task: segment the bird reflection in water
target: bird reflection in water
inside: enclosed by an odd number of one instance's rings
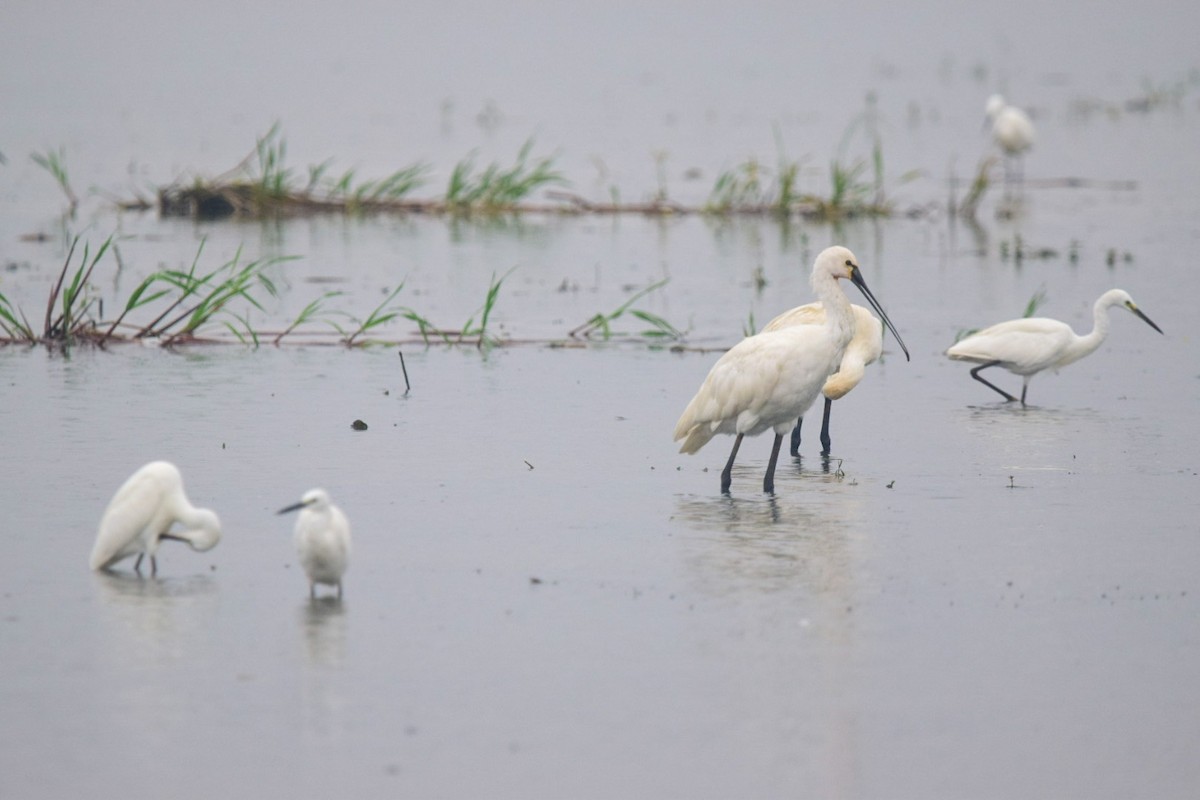
[[[322,666],[338,666],[344,663],[346,639],[346,622],[344,601],[336,596],[323,596],[318,598],[306,601],[300,605],[298,615],[307,658],[310,664]]]

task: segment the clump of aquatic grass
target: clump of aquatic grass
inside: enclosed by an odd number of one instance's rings
[[[48,172],[54,179],[66,197],[72,212],[76,209],[79,201],[71,186],[66,166],[66,159],[65,148],[60,147],[57,151],[49,149],[44,153],[31,153],[31,160],[40,167]]]
[[[742,332],[744,337],[748,337],[754,335],[758,332],[755,317],[752,309],[748,315],[747,322],[743,323]]]
[[[332,160],[309,166],[304,181],[287,162],[287,142],[277,121],[263,136],[257,138],[254,150],[231,170],[211,180],[197,178],[189,184],[177,183],[159,190],[159,210],[163,216],[192,216],[209,219],[238,215],[255,217],[337,211],[352,212],[382,208],[403,207],[408,195],[423,184],[429,170],[427,165],[419,163],[404,167],[382,178],[357,181],[356,170],[348,170],[336,180],[328,179]]]
[[[495,344],[499,341],[488,335],[488,322],[497,300],[500,289],[504,281],[512,272],[515,266],[498,279],[492,274],[483,305],[479,310],[480,320],[478,326],[475,325],[475,314],[471,316],[464,325],[459,338],[476,338],[477,346],[481,348]]]
[[[961,204],[955,203],[952,197],[950,204],[950,210],[952,214],[957,213],[970,220],[975,218],[977,209],[991,183],[990,175],[992,169],[998,160],[996,156],[991,155],[984,158],[979,162],[975,175]]]
[[[420,336],[427,346],[430,342],[431,337],[437,337],[447,344],[474,343],[479,349],[499,344],[500,340],[489,333],[489,323],[497,302],[502,285],[515,268],[514,267],[498,278],[493,272],[483,303],[458,330],[441,328],[411,308],[400,309],[400,316],[417,324]]]
[[[197,267],[203,248],[202,242],[189,271],[159,270],[141,281],[127,299],[119,316],[111,322],[102,322],[94,312],[99,306],[99,300],[88,291],[92,274],[101,259],[112,248],[112,236],[92,255],[89,244],[84,244],[82,259],[72,273],[71,268],[78,243],[77,236],[47,297],[44,325],[40,333],[35,330],[19,307],[0,294],[0,326],[10,342],[70,345],[79,340],[102,345],[108,341],[157,337],[166,345],[195,340],[200,329],[219,319],[242,341],[257,341],[257,335],[249,323],[248,308],[240,313],[231,307],[236,301],[263,310],[256,294],[260,289],[276,295],[275,285],[263,272],[267,267],[288,259],[284,257],[262,259],[242,264],[240,248],[234,259],[206,274],[197,274]],[[172,300],[147,324],[131,325],[125,321],[129,314],[170,296]],[[240,323],[241,327],[231,325],[226,316]],[[118,332],[121,327],[132,330],[131,334]]]
[[[36,331],[22,310],[5,296],[0,293],[0,326],[9,342],[59,344],[68,345],[80,338],[92,338],[96,326],[90,314],[97,301],[87,293],[88,282],[96,265],[112,244],[112,236],[108,238],[95,254],[91,256],[89,244],[85,243],[81,261],[68,282],[67,278],[79,240],[78,236],[73,239],[59,275],[52,286],[47,299],[43,325],[40,333]]]
[[[823,219],[836,219],[864,216],[886,217],[892,215],[893,207],[885,192],[885,167],[882,138],[879,129],[879,119],[873,94],[868,96],[866,109],[851,121],[839,145],[838,153],[830,163],[830,193],[828,197],[805,195],[803,199],[808,208],[808,216]],[[869,157],[849,158],[848,153],[850,144],[861,131],[869,146]],[[900,176],[899,183],[907,182],[919,176],[919,171],[909,171]]]
[[[409,309],[394,306],[393,302],[403,289],[406,282],[402,281],[399,285],[385,296],[384,300],[371,311],[366,318],[360,320],[356,319],[357,327],[347,332],[334,323],[334,327],[344,336],[343,342],[349,347],[355,345],[360,338],[384,325],[399,316],[403,315]]]
[[[43,336],[44,341],[69,341],[86,331],[89,326],[88,313],[95,299],[85,297],[86,286],[96,265],[112,243],[112,236],[108,238],[89,261],[89,244],[85,243],[82,259],[69,284],[64,287],[64,282],[79,239],[77,235],[73,240],[59,276],[48,297]],[[59,310],[55,315],[55,305],[61,303]]]
[[[789,160],[784,154],[778,125],[775,130],[778,153],[774,171],[753,157],[720,174],[705,204],[690,207],[669,201],[667,151],[652,151],[658,188],[645,202],[622,201],[617,186],[609,186],[609,202],[597,202],[551,186],[568,183],[549,157],[533,158],[533,139],[525,141],[511,167],[494,163],[478,168],[475,150],[453,167],[443,195],[430,199],[413,196],[425,183],[432,168],[424,162],[413,163],[381,178],[360,179],[353,168],[335,176],[329,158],[300,172],[287,165],[287,144],[278,122],[256,141],[254,150],[232,170],[212,180],[197,178],[158,190],[158,207],[162,216],[191,216],[209,220],[237,215],[257,218],[285,214],[394,212],[444,214],[537,212],[663,215],[713,213],[801,215],[810,219],[833,220],[858,216],[888,216],[894,209],[885,192],[883,147],[872,98],[866,111],[852,122],[830,166],[830,188],[827,196],[800,191],[802,161]],[[867,131],[869,156],[850,157],[847,144],[861,130]],[[544,187],[551,204],[531,202],[533,194]],[[907,210],[909,217],[927,213],[928,206]],[[127,208],[146,207],[141,201],[123,204]],[[917,175],[910,171],[901,182]]]
[[[439,327],[426,317],[409,307],[397,304],[396,299],[404,287],[404,281],[389,293],[363,320],[350,316],[357,326],[352,329],[347,329],[327,320],[342,336],[345,345],[354,346],[369,343],[364,337],[397,318],[406,319],[417,324],[421,340],[428,345],[435,336],[447,344],[473,343],[480,348],[497,344],[499,340],[490,334],[489,324],[498,299],[501,287],[512,270],[497,278],[493,273],[482,306],[468,318],[462,327],[456,330]],[[310,313],[301,315],[280,337],[289,333],[298,325],[315,315],[316,307],[312,303],[305,311]]]
[[[723,213],[740,208],[759,206],[763,204],[763,191],[762,181],[765,171],[755,158],[751,158],[732,169],[724,171],[718,176],[705,207],[707,211]]]
[[[417,163],[396,171],[380,179],[370,179],[357,184],[353,183],[353,170],[349,171],[335,184],[330,193],[334,197],[340,196],[346,198],[348,210],[354,210],[387,202],[401,200],[423,184],[430,170],[429,164]]]
[[[685,334],[663,318],[650,312],[632,307],[636,301],[666,285],[670,279],[663,279],[640,290],[611,312],[596,314],[584,323],[568,332],[570,337],[589,339],[597,338],[606,342],[615,336],[626,336],[631,334],[614,331],[613,324],[627,313],[631,316],[652,326],[636,334],[644,338],[662,340],[666,339],[675,340],[682,339]]]
[[[720,172],[703,210],[709,213],[759,213],[770,212],[786,214],[802,204],[805,198],[799,192],[801,161],[791,160],[786,156],[779,125],[773,127],[777,153],[773,179],[771,170],[752,157],[731,169]]]
[[[452,171],[445,195],[445,204],[449,209],[461,211],[478,210],[492,212],[511,209],[538,189],[553,184],[563,184],[566,180],[553,167],[553,158],[545,157],[530,162],[529,157],[534,142],[531,138],[521,147],[514,165],[506,169],[494,162],[476,173],[473,154],[459,162]]]
[[[1039,247],[1029,246],[1019,234],[1013,236],[1011,243],[1007,240],[1001,240],[999,244],[999,255],[1002,261],[1012,260],[1019,266],[1024,260],[1046,260],[1055,259],[1061,256],[1060,250],[1053,247],[1043,246]]]
[[[266,134],[256,140],[255,152],[257,157],[258,173],[256,183],[260,202],[281,200],[292,191],[293,173],[291,169],[285,166],[287,147],[286,139],[282,136],[278,120],[272,126]]]
[[[1045,302],[1046,298],[1046,292],[1044,287],[1041,287],[1032,295],[1023,312],[1023,318],[1031,318]]]
[[[418,332],[422,339],[425,345],[430,344],[430,336],[435,335],[439,336],[447,343],[451,343],[450,335],[446,332],[442,331],[427,318],[410,308],[405,308],[401,316],[415,323],[418,327]]]
[[[37,335],[34,331],[32,326],[19,307],[15,306],[4,294],[0,292],[0,327],[4,330],[6,339],[10,342],[34,343],[38,341]]]
[[[292,322],[281,332],[274,337],[273,344],[278,345],[282,339],[293,332],[298,327],[318,319],[324,319],[327,312],[325,308],[326,301],[342,295],[342,291],[328,291],[306,305]]]
[[[227,309],[234,300],[243,301],[258,309],[263,310],[255,294],[256,290],[261,288],[274,297],[278,294],[276,287],[264,271],[267,267],[292,259],[289,257],[274,257],[241,263],[241,247],[232,260],[203,275],[196,275],[196,268],[203,246],[203,241],[189,272],[165,269],[151,277],[179,290],[179,296],[148,325],[138,331],[133,338],[158,337],[167,345],[194,339],[199,329],[223,312],[238,317]]]

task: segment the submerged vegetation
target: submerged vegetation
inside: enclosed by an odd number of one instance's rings
[[[427,184],[432,168],[422,161],[402,167],[381,178],[361,179],[353,168],[338,175],[331,174],[331,159],[308,167],[303,182],[297,172],[286,164],[287,144],[278,123],[256,142],[255,150],[229,172],[210,180],[200,178],[177,182],[158,191],[157,206],[162,216],[185,216],[211,220],[234,216],[254,218],[325,213],[407,212],[414,213],[494,213],[519,210],[519,205],[538,189],[565,182],[549,157],[531,159],[533,140],[527,141],[518,152],[515,164],[508,168],[494,162],[477,171],[473,153],[454,166],[444,197],[436,199],[415,199],[412,194]],[[146,202],[138,200],[126,207],[144,207]]]
[[[666,285],[669,281],[665,279],[654,283],[638,291],[614,310],[607,313],[599,312],[580,325],[570,331],[569,336],[574,339],[609,341],[615,337],[626,337],[633,334],[613,330],[613,323],[627,314],[651,326],[635,335],[658,340],[679,340],[684,337],[684,333],[659,316],[642,309],[633,308],[633,303]]]
[[[124,209],[148,210],[155,207],[164,218],[178,216],[209,220],[233,217],[252,219],[332,213],[411,213],[432,214],[571,213],[672,215],[682,214],[798,216],[817,220],[837,220],[861,216],[886,217],[896,210],[884,191],[883,150],[872,101],[867,110],[852,122],[830,165],[828,191],[801,190],[803,162],[785,157],[779,128],[774,129],[778,161],[772,170],[753,157],[719,173],[705,203],[693,207],[670,200],[667,188],[666,152],[654,152],[658,189],[646,202],[622,202],[617,187],[611,187],[608,202],[594,202],[569,191],[570,183],[556,167],[554,156],[534,156],[534,140],[524,142],[510,166],[495,162],[478,168],[475,150],[454,165],[441,195],[417,196],[429,189],[433,166],[423,161],[413,162],[381,177],[363,178],[353,169],[335,174],[331,158],[300,171],[289,164],[287,141],[278,122],[256,140],[253,150],[231,169],[215,177],[187,176],[157,190],[154,201],[141,197],[120,202]],[[52,175],[74,207],[78,202],[67,178],[63,150],[33,155],[34,160]],[[849,143],[857,140],[864,130],[869,146],[870,156],[848,157]],[[537,192],[544,191],[544,199],[534,200]],[[900,177],[902,183],[915,173]],[[908,215],[924,213],[915,208]]]
[[[85,241],[78,261],[79,236],[72,241],[63,264],[48,293],[42,324],[35,326],[21,306],[0,292],[0,344],[42,345],[67,349],[75,345],[145,342],[167,347],[191,344],[238,343],[257,347],[265,341],[279,346],[285,340],[311,344],[338,344],[348,347],[407,344],[471,345],[482,349],[511,343],[497,335],[493,322],[502,287],[514,268],[499,276],[492,274],[481,305],[457,328],[439,326],[418,311],[397,301],[406,284],[402,281],[387,293],[382,301],[362,317],[330,305],[344,293],[329,290],[309,302],[282,330],[267,330],[253,323],[252,313],[268,314],[264,302],[279,295],[273,268],[296,259],[290,255],[245,261],[240,250],[228,261],[213,269],[202,269],[203,240],[188,269],[160,269],[141,280],[118,307],[116,317],[104,317],[104,301],[92,280],[98,264],[108,254],[118,252],[112,235],[94,253]],[[684,334],[660,316],[632,306],[638,300],[666,284],[663,280],[637,292],[611,313],[599,313],[561,339],[529,340],[522,343],[560,345],[565,342],[628,340],[651,342],[682,339]],[[615,332],[612,323],[626,314],[650,326],[637,333]],[[399,319],[416,324],[416,333],[398,337],[386,328]]]
[[[70,269],[79,243],[76,236],[48,296],[44,326],[35,330],[21,308],[0,293],[0,322],[5,342],[69,346],[80,343],[102,345],[115,341],[154,340],[166,346],[200,340],[200,330],[217,320],[240,341],[257,340],[256,334],[249,326],[247,308],[237,313],[234,306],[242,304],[262,310],[258,292],[276,295],[276,287],[263,270],[288,258],[271,258],[242,263],[240,251],[232,260],[209,272],[198,272],[203,242],[188,270],[161,269],[148,276],[130,293],[117,317],[109,322],[103,319],[101,298],[94,292],[90,279],[100,259],[114,247],[110,236],[93,256],[85,242],[82,258],[72,274]],[[154,306],[154,316],[142,323],[126,322],[129,313]]]

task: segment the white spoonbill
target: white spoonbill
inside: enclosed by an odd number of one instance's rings
[[[849,301],[837,285],[838,278],[849,279],[857,286],[908,354],[897,332],[866,285],[852,251],[838,245],[821,251],[814,264],[810,284],[826,310],[825,324],[790,326],[749,336],[730,349],[716,363],[675,426],[674,440],[684,439],[680,452],[694,454],[718,433],[737,436],[721,477],[721,491],[729,492],[732,466],[743,438],[774,429],[775,439],[763,484],[764,493],[774,493],[774,472],[783,436],[809,408],[831,374],[836,371],[854,334],[854,320]]]
[[[106,569],[129,556],[138,555],[133,569],[140,573],[140,565],[144,556],[149,555],[152,575],[157,574],[156,552],[162,540],[186,541],[195,551],[206,551],[216,546],[221,537],[221,528],[218,516],[212,510],[193,507],[184,492],[181,474],[174,464],[164,461],[155,461],[142,466],[119,488],[103,514],[89,563],[92,570]],[[182,524],[183,530],[168,532],[174,523]]]
[[[978,372],[989,367],[998,366],[1024,378],[1020,403],[1025,406],[1027,388],[1032,375],[1047,369],[1059,369],[1088,355],[1097,349],[1107,336],[1109,329],[1108,308],[1122,305],[1161,334],[1162,330],[1141,311],[1126,291],[1112,288],[1096,301],[1093,308],[1094,328],[1088,335],[1079,336],[1064,322],[1047,318],[1022,318],[999,323],[966,337],[948,349],[945,354],[952,359],[972,362],[980,365],[970,370],[972,377],[999,393],[1008,401],[1016,401],[1015,397],[986,380]]]
[[[341,509],[333,505],[327,492],[319,488],[310,490],[303,495],[301,501],[280,510],[279,514],[300,510],[294,530],[294,543],[302,566],[310,582],[310,597],[316,598],[316,584],[336,585],[338,598],[342,597],[342,577],[347,568],[350,549],[350,527],[347,519]]]
[[[820,439],[822,446],[822,455],[829,455],[831,448],[831,440],[829,434],[829,423],[832,401],[843,397],[863,379],[865,367],[880,358],[883,345],[883,325],[866,307],[851,304],[851,308],[854,318],[854,334],[843,356],[837,372],[827,378],[822,390],[825,400]],[[824,306],[819,301],[796,307],[777,316],[765,325],[762,331],[771,331],[798,325],[825,325]],[[798,457],[801,440],[801,417],[792,431],[790,443],[790,454]]]
[[[1034,127],[1028,115],[1020,108],[1007,104],[1003,96],[994,93],[988,100],[985,107],[987,117],[991,122],[993,139],[1005,153],[1005,175],[1007,180],[1010,175],[1011,167],[1010,162],[1016,162],[1020,168],[1024,153],[1030,149],[1034,142]],[[1022,168],[1015,171],[1019,178],[1023,172]]]

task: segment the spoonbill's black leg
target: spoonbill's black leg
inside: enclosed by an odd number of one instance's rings
[[[774,494],[774,475],[778,457],[781,447],[783,438],[783,434],[776,434],[774,438],[773,446],[766,473],[764,477],[763,490],[766,494]]]
[[[820,438],[823,448],[821,454],[828,456],[831,451],[831,440],[829,434],[829,424],[832,401],[830,398],[826,397],[824,401],[824,409],[821,433]]]
[[[801,443],[801,427],[803,419],[801,416],[797,421],[796,425],[791,432],[789,453],[793,457],[799,457],[799,447]]]
[[[726,465],[721,476],[721,490],[722,494],[728,494],[730,489],[731,481],[731,471],[738,451],[743,438],[743,434],[739,433],[735,439],[733,447]]]

